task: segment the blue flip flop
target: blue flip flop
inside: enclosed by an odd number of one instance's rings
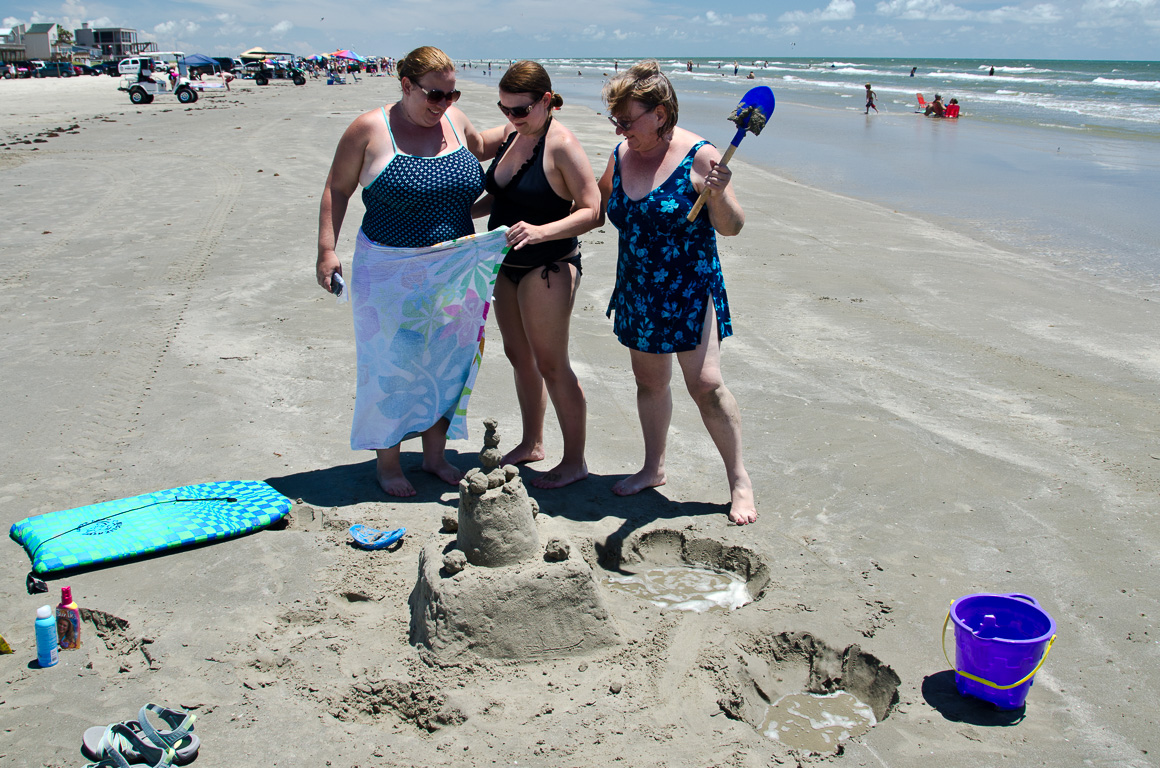
[[[381,531],[360,524],[356,524],[350,527],[350,533],[356,544],[362,548],[370,550],[384,549],[400,540],[406,532],[405,528]]]

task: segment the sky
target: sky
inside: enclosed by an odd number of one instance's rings
[[[139,30],[139,39],[155,41],[160,49],[230,56],[255,46],[306,55],[348,48],[362,55],[401,56],[418,45],[438,45],[454,59],[497,59],[581,57],[637,58],[710,56],[728,59],[770,59],[782,57],[838,57],[1156,60],[1160,55],[1160,0],[733,0],[444,0],[423,2],[391,0],[344,0],[340,3],[254,0],[70,0],[38,3],[0,0],[0,27],[51,21],[76,30],[84,21],[95,27],[125,27]]]

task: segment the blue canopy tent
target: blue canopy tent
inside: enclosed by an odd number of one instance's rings
[[[215,70],[220,70],[221,66],[219,62],[212,58],[201,54],[195,53],[184,56],[183,62],[187,68],[196,67],[211,67]]]

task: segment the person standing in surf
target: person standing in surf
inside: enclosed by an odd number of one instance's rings
[[[563,437],[563,457],[557,465],[530,482],[538,488],[558,488],[588,477],[585,459],[586,398],[569,361],[569,323],[582,272],[578,235],[591,230],[599,221],[600,194],[587,157],[577,138],[550,113],[564,103],[562,97],[553,92],[550,77],[541,65],[527,60],[513,64],[500,80],[498,106],[509,122],[483,132],[484,156],[495,156],[486,174],[487,195],[472,209],[476,217],[489,213],[488,230],[507,225],[507,242],[511,247],[496,279],[494,307],[506,354],[513,367],[522,420],[522,441],[502,459],[504,464],[541,461],[545,457],[543,432],[547,401],[552,401]]]
[[[877,115],[878,110],[875,104],[876,96],[875,92],[873,91],[870,83],[865,84],[866,94],[866,108],[865,115],[873,108]]]
[[[744,213],[730,184],[731,171],[720,163],[721,154],[704,139],[677,126],[678,104],[674,88],[655,60],[641,62],[607,83],[602,93],[617,133],[625,138],[614,150],[599,183],[603,208],[619,233],[616,282],[608,307],[618,340],[629,348],[645,450],[643,468],[612,486],[615,494],[625,496],[666,483],[665,455],[672,408],[670,381],[674,356],[706,427],[725,464],[731,497],[728,519],[739,526],[757,521],[753,487],[743,462],[740,412],[736,401],[724,383],[720,366],[721,340],[733,333],[715,237],[738,235],[744,224]],[[702,189],[711,190],[704,211],[691,223],[687,218]]]
[[[335,249],[350,197],[361,183],[366,210],[360,230],[373,245],[404,249],[421,248],[475,233],[470,208],[484,190],[484,175],[477,156],[482,153],[482,137],[454,103],[459,98],[453,61],[437,48],[426,46],[414,50],[397,64],[402,94],[398,102],[362,114],[349,125],[339,142],[325,186],[320,207],[316,280],[324,290],[331,291],[333,277],[344,271]],[[442,417],[422,431],[422,469],[454,486],[463,474],[445,458],[448,418]],[[400,466],[401,442],[376,447],[376,477],[383,490],[391,496],[411,496],[417,493]]]

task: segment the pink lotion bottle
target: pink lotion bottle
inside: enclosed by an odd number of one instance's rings
[[[61,602],[56,609],[57,631],[60,649],[65,650],[77,649],[81,646],[81,616],[79,606],[73,601],[71,586],[63,586],[62,591],[62,597]]]

